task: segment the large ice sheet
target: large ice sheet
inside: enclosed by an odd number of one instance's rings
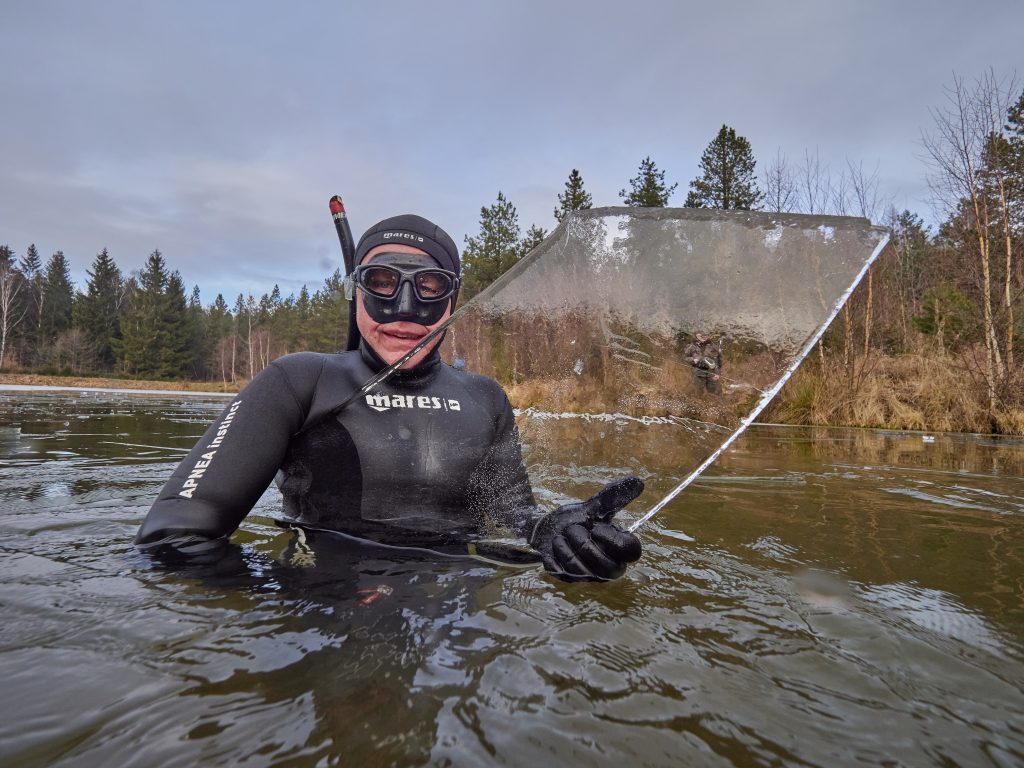
[[[618,207],[575,212],[536,249],[461,311],[445,342],[445,357],[500,380],[525,415],[520,423],[534,464],[570,462],[579,443],[609,438],[608,417],[670,420],[678,426],[678,447],[672,463],[679,474],[698,467],[763,406],[827,326],[888,240],[887,231],[859,218],[682,209],[643,209]],[[721,368],[696,368],[684,353],[699,333],[706,333],[721,353]],[[553,422],[575,417],[579,428],[556,430]]]

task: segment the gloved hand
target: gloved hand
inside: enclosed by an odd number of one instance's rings
[[[634,476],[611,482],[585,502],[565,505],[543,516],[536,522],[528,540],[531,546],[541,554],[545,568],[548,572],[565,581],[605,581],[617,578],[623,574],[628,563],[638,560],[641,554],[641,544],[636,536],[611,522],[612,516],[642,493],[644,482]]]

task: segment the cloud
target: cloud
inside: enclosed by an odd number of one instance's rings
[[[81,279],[95,253],[107,246],[124,269],[137,269],[154,247],[205,293],[268,290],[277,281],[285,292],[321,282],[339,258],[325,202],[335,192],[346,197],[356,232],[385,216],[414,210],[443,224],[459,244],[478,229],[478,213],[502,190],[519,210],[521,223],[553,227],[552,210],[571,168],[579,168],[596,204],[611,205],[648,154],[678,187],[673,202],[681,203],[704,148],[724,122],[749,139],[762,164],[780,149],[796,162],[816,148],[837,173],[848,159],[879,165],[887,193],[918,212],[927,213],[917,139],[953,70],[971,77],[989,66],[1009,72],[1017,59],[1016,31],[1024,24],[1024,5],[982,1],[969,29],[929,3],[836,5],[804,0],[784,8],[753,2],[721,6],[653,2],[469,4],[442,0],[434,3],[399,2],[376,6],[309,3],[296,8],[256,2],[238,9],[204,3],[3,4],[0,13],[6,41],[0,55],[0,86],[6,118],[0,122],[0,239],[21,251],[32,241],[45,253],[64,248]]]

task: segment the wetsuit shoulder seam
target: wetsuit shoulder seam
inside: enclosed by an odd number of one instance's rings
[[[309,403],[304,404],[298,394],[285,367],[276,360],[270,363],[280,373],[283,378],[285,386],[296,404],[300,412],[304,421],[308,413]],[[325,363],[325,358],[321,356],[319,368],[317,375],[317,385],[318,385]],[[314,386],[311,391],[315,391],[317,386]]]

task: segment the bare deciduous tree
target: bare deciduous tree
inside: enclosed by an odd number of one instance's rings
[[[820,214],[825,213],[829,203],[831,185],[829,172],[827,164],[822,163],[817,147],[813,156],[806,150],[803,164],[799,170],[798,181],[799,204],[803,212],[811,214]]]
[[[80,328],[71,328],[60,335],[49,348],[46,356],[50,364],[57,370],[69,370],[77,376],[85,370],[90,370],[94,368],[96,359],[96,346]]]
[[[799,198],[796,179],[794,170],[789,166],[787,159],[779,148],[775,157],[765,168],[763,175],[764,199],[765,210],[778,213],[791,212],[799,206]]]
[[[4,363],[9,338],[20,322],[24,319],[27,309],[17,301],[23,282],[21,274],[15,269],[14,265],[9,263],[0,263],[0,369]]]
[[[993,239],[1002,232],[1001,221],[1006,220],[1008,208],[1005,191],[1005,173],[993,156],[993,144],[1003,138],[1002,129],[1016,84],[1014,79],[999,80],[991,70],[970,85],[954,73],[952,85],[946,89],[947,104],[932,111],[934,130],[923,135],[921,141],[932,169],[928,179],[935,205],[945,217],[953,217],[965,212],[973,229],[977,247],[977,264],[980,274],[983,332],[985,351],[984,376],[989,393],[989,409],[995,411],[998,387],[1006,378],[1012,356],[1012,294],[1013,254],[1011,238],[1005,238],[1005,272],[1001,295],[1003,306],[1003,332],[1000,334],[993,304]]]
[[[849,195],[853,210],[859,215],[874,222],[886,205],[881,196],[879,182],[879,165],[877,161],[873,171],[869,174],[865,173],[863,161],[859,161],[856,165],[847,157],[847,170],[849,182]]]

